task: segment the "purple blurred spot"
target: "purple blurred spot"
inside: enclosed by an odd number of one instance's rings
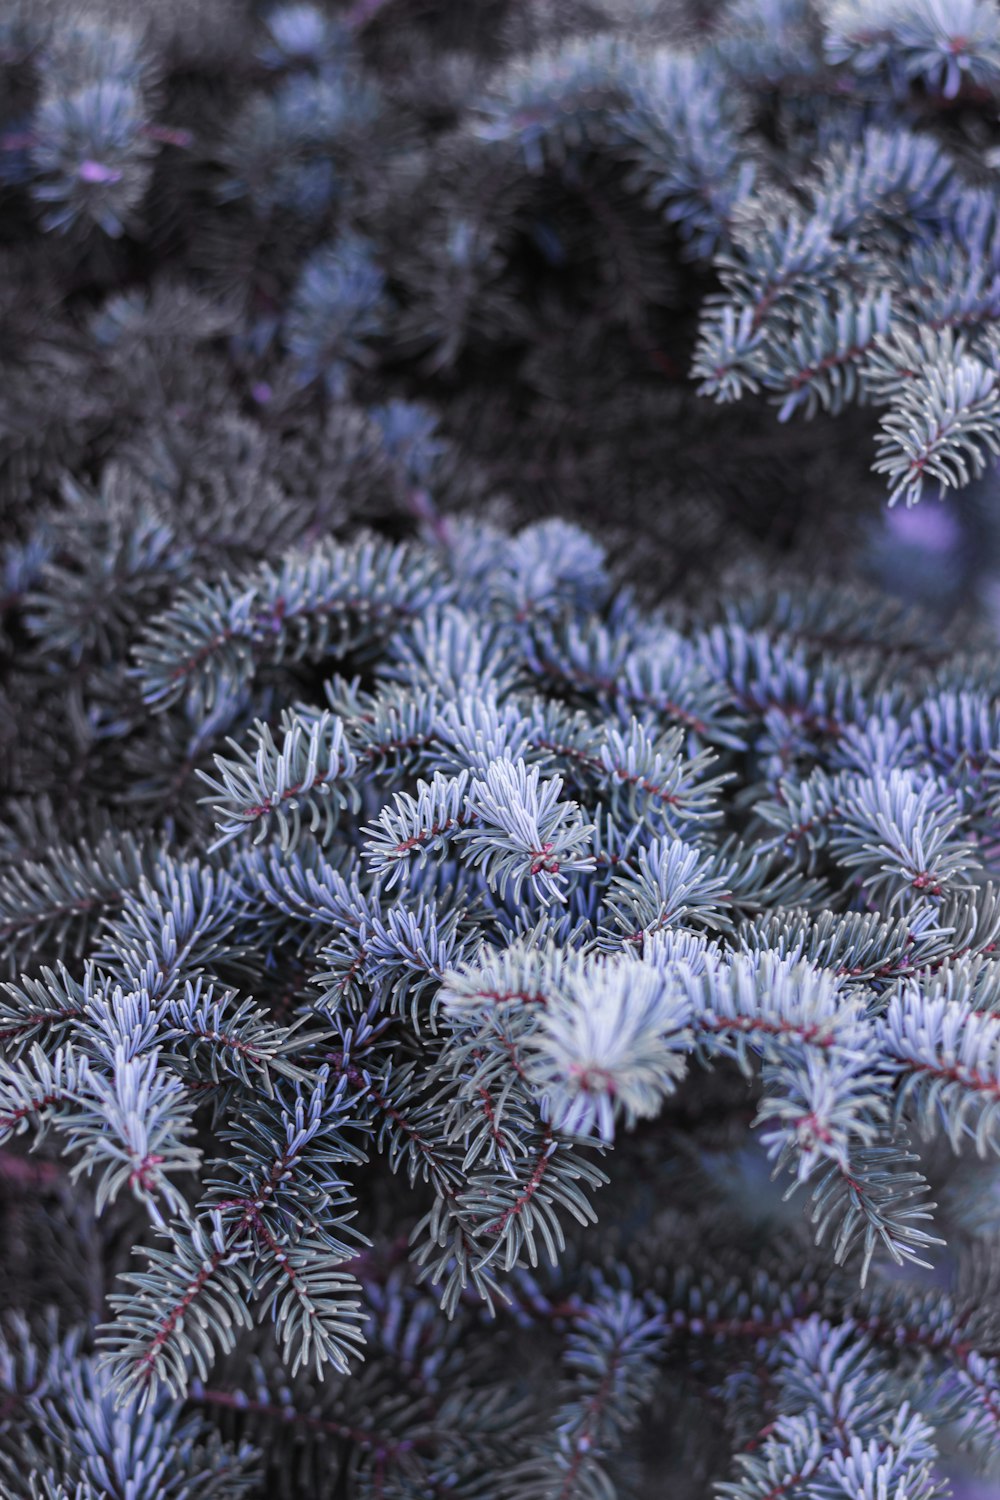
[[[960,527],[953,514],[939,505],[932,505],[926,502],[913,507],[891,509],[887,515],[887,526],[894,540],[932,553],[949,553],[957,546],[960,538]]]
[[[193,143],[192,133],[186,129],[174,127],[153,125],[147,125],[142,128],[142,135],[148,139],[182,148],[190,148]]]
[[[254,384],[251,393],[255,401],[259,404],[265,404],[271,400],[273,396],[273,391],[271,386],[266,382],[261,381]]]
[[[108,183],[113,183],[121,180],[122,174],[121,172],[95,160],[85,159],[78,168],[78,176],[84,182],[97,184]]]

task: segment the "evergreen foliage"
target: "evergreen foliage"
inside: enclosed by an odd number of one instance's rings
[[[806,506],[794,445],[758,465],[760,491],[728,493],[723,455],[663,490],[673,433],[731,434],[737,467],[761,432],[760,399],[821,422],[829,440],[867,432],[894,501],[988,477],[1000,448],[995,151],[1000,19],[991,0],[738,0],[703,22],[642,0],[561,4],[220,6],[219,18],[179,3],[141,23],[114,8],[10,9],[0,49],[0,191],[5,202],[0,497],[3,516],[0,1086],[0,1491],[6,1500],[203,1500],[247,1496],[573,1500],[715,1494],[728,1500],[937,1500],[956,1453],[989,1473],[1000,1451],[996,1260],[1000,1223],[1000,679],[994,637],[968,620],[951,632],[833,574],[820,583],[778,563],[729,569],[734,551],[762,548],[774,474],[801,513],[780,540],[799,553],[837,535],[835,491]],[[595,517],[585,485],[604,486],[607,536],[537,507],[551,482],[568,510]],[[704,472],[704,514],[689,557],[653,546],[690,528],[683,487]],[[878,433],[847,407],[879,407]],[[851,489],[848,455],[827,465]]]

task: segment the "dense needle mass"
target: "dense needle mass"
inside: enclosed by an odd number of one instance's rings
[[[954,630],[846,580],[865,505],[885,499],[929,507],[942,483],[981,505],[999,444],[1000,219],[994,173],[1000,20],[988,0],[739,1],[705,18],[641,0],[462,6],[364,0],[351,6],[175,6],[141,24],[110,6],[13,14],[0,35],[2,678],[0,1097],[0,1491],[6,1499],[604,1500],[629,1497],[937,1500],[957,1451],[986,1471],[1000,1448],[996,1251],[1000,1229],[1000,676],[994,635],[971,614]],[[821,583],[801,570],[819,556],[839,569]]]

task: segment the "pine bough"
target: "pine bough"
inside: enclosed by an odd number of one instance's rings
[[[555,520],[512,533],[436,513],[435,490],[478,494],[427,406],[385,393],[456,376],[504,351],[531,368],[576,303],[527,309],[525,264],[559,275],[580,248],[547,203],[560,192],[588,206],[586,272],[614,289],[595,321],[625,320],[639,347],[668,262],[700,302],[692,374],[708,398],[773,400],[783,421],[864,402],[881,411],[876,464],[897,501],[985,474],[1000,448],[996,138],[1000,21],[990,0],[737,0],[691,45],[666,45],[653,6],[537,7],[544,44],[457,60],[446,100],[406,99],[389,42],[363,37],[382,6],[362,1],[339,14],[292,4],[233,34],[233,119],[192,85],[180,17],[170,40],[79,17],[62,29],[24,14],[2,22],[0,182],[26,262],[51,260],[51,327],[34,337],[35,292],[3,301],[15,366],[5,386],[0,502],[26,511],[2,557],[3,731],[14,769],[0,829],[0,1208],[7,1237],[0,1365],[0,1493],[18,1500],[312,1495],[370,1500],[604,1500],[671,1483],[683,1497],[933,1500],[957,1445],[988,1468],[1000,1447],[1000,1381],[995,1324],[1000,1128],[1000,718],[995,643],[959,642],[843,586],[734,584],[718,598],[651,611],[614,582],[594,540]],[[382,503],[417,539],[354,534],[352,509]],[[186,281],[164,280],[154,261],[174,245]],[[169,114],[194,97],[195,132]]]
[[[154,174],[178,171],[177,202],[211,225],[195,264],[212,264],[236,306],[266,304],[266,313],[236,317],[241,350],[273,360],[293,386],[345,394],[382,362],[418,360],[424,374],[453,370],[467,350],[496,351],[532,338],[517,267],[526,232],[554,267],[565,266],[571,252],[544,210],[527,210],[537,180],[556,181],[591,206],[592,247],[638,327],[661,298],[664,262],[699,267],[700,322],[694,351],[676,350],[703,394],[724,403],[764,392],[784,421],[861,402],[879,409],[875,469],[886,477],[892,502],[916,503],[929,488],[961,487],[993,467],[1000,445],[997,333],[1000,305],[996,108],[1000,92],[1000,15],[993,0],[733,0],[695,42],[663,42],[654,7],[596,5],[530,50],[471,74],[453,101],[454,122],[417,165],[359,40],[379,6],[358,5],[337,18],[310,4],[276,7],[237,63],[258,82],[221,136],[197,142],[196,160],[214,165],[201,181],[183,177],[192,134],[162,115],[168,59],[140,32],[80,19],[60,29],[26,17],[10,21],[7,51],[30,109],[9,113],[0,142],[0,178],[34,207],[40,229],[92,251],[97,240],[143,239]],[[142,294],[111,297],[98,322],[101,341],[113,349],[142,314]],[[266,270],[268,236],[287,251],[288,263]],[[427,206],[418,225],[406,207],[416,196]],[[273,369],[256,389],[273,394]],[[661,231],[649,252],[650,224]]]
[[[1000,1146],[1000,901],[991,882],[1000,823],[1000,735],[994,666],[973,652],[942,654],[911,621],[815,590],[736,595],[717,618],[667,620],[613,586],[594,541],[563,522],[542,522],[514,535],[455,519],[414,542],[332,542],[177,592],[164,612],[136,628],[130,668],[146,733],[178,744],[178,729],[249,701],[272,707],[227,744],[223,717],[187,784],[190,838],[116,833],[9,871],[0,890],[2,931],[12,973],[1,1010],[0,1122],[12,1171],[63,1161],[97,1216],[130,1225],[135,1259],[114,1281],[96,1341],[10,1322],[2,1365],[11,1494],[103,1495],[107,1463],[172,1467],[193,1495],[254,1493],[255,1448],[270,1423],[337,1452],[361,1494],[414,1494],[454,1472],[448,1494],[570,1497],[612,1494],[617,1448],[704,1343],[686,1399],[731,1399],[738,1464],[722,1495],[940,1495],[933,1425],[949,1423],[984,1454],[997,1450],[1000,1370],[955,1299],[906,1293],[885,1268],[934,1263],[941,1242],[919,1147],[993,1160]],[[829,1265],[830,1285],[746,1270],[724,1286],[668,1257],[655,1275],[656,1214],[632,1247],[600,1240],[603,1198],[620,1208],[633,1171],[654,1168],[668,1201],[747,1215],[711,1181],[725,1156],[766,1163],[799,1202]],[[465,1368],[448,1327],[486,1343],[551,1331],[561,1352],[552,1402],[511,1417],[525,1393],[488,1363]],[[723,1154],[682,1120],[702,1097],[723,1113]],[[402,1340],[415,1385],[392,1392],[393,1340]],[[236,1447],[221,1445],[213,1419],[242,1423]],[[306,667],[323,686],[318,702],[300,698]],[[432,1400],[422,1359],[445,1362]],[[785,1234],[779,1197],[762,1222]],[[385,1171],[410,1185],[386,1200]],[[459,1458],[447,1410],[468,1437]],[[258,1376],[232,1360],[251,1347]]]

